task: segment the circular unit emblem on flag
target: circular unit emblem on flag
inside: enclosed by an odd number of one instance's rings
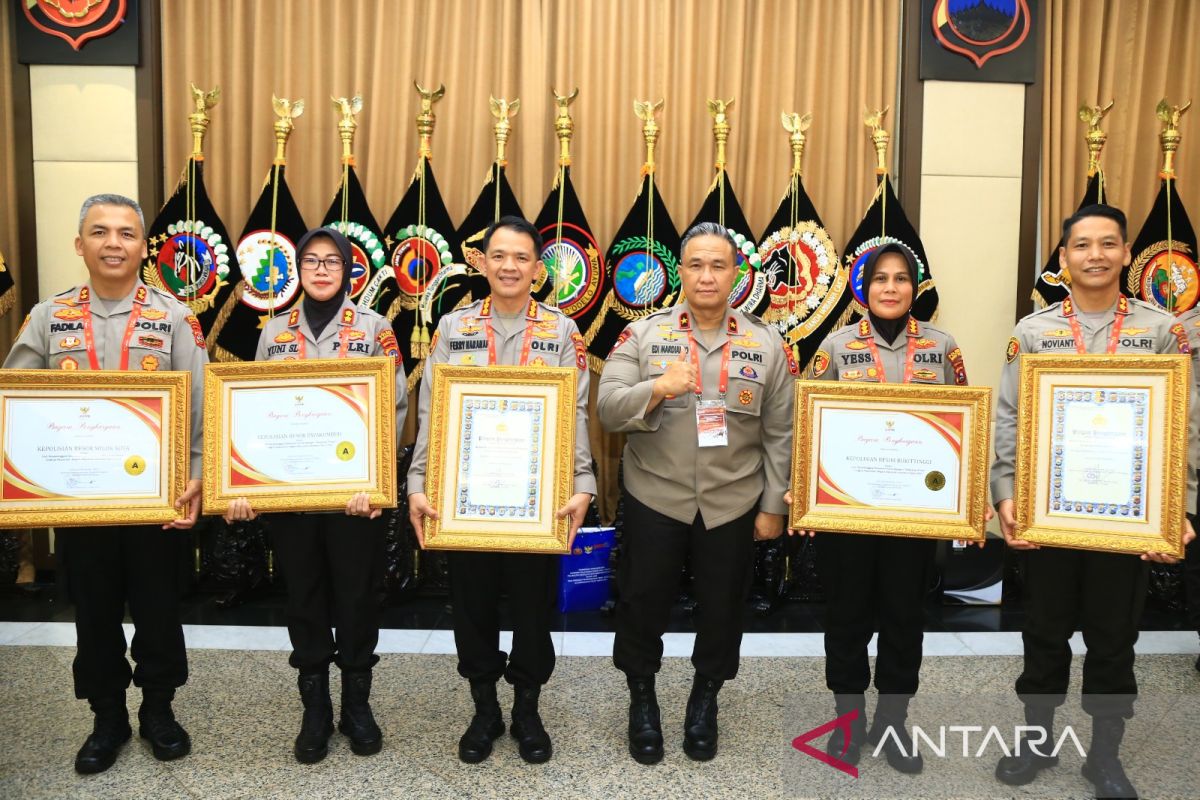
[[[396,233],[397,243],[393,248],[389,260],[397,283],[401,292],[410,297],[420,296],[440,270],[453,261],[449,245],[443,236],[429,226],[409,225]]]
[[[352,258],[349,293],[351,298],[357,298],[366,287],[372,274],[384,265],[386,257],[379,239],[370,229],[360,223],[335,221],[324,226],[341,233],[350,241]]]
[[[612,254],[618,257],[612,271],[614,296],[627,308],[637,310],[650,309],[669,304],[671,297],[678,287],[679,279],[675,269],[677,261],[667,248],[658,242],[648,242],[645,237],[631,237],[615,244],[612,248]]]
[[[1169,253],[1166,241],[1153,244],[1141,252],[1131,267],[1138,297],[1176,315],[1187,311],[1195,306],[1200,295],[1200,273],[1195,262],[1186,251],[1191,249],[1185,244],[1174,242]]]
[[[287,306],[296,296],[300,285],[297,271],[294,243],[287,237],[277,231],[272,238],[271,231],[259,230],[245,235],[239,242],[236,253],[243,277],[242,303],[255,311],[268,312]]]
[[[563,313],[574,317],[588,310],[596,302],[602,266],[597,243],[588,231],[576,225],[564,222],[561,227],[561,240],[557,223],[549,225],[539,231],[545,243],[541,256],[548,274],[547,279],[552,280],[555,288],[556,304]]]
[[[868,304],[863,285],[863,274],[866,260],[875,249],[886,244],[898,244],[910,254],[917,266],[917,279],[919,284],[923,281],[926,270],[925,266],[918,255],[904,242],[896,238],[888,236],[870,238],[861,243],[852,253],[847,255],[847,262],[850,266],[850,288],[857,302],[865,309]],[[918,287],[914,287],[914,302]]]
[[[41,32],[63,39],[77,52],[90,39],[106,36],[125,22],[127,0],[24,0],[20,4],[28,21]]]
[[[833,243],[825,229],[812,220],[799,223],[795,228],[784,226],[767,236],[758,252],[770,295],[770,306],[763,316],[764,320],[775,324],[784,331],[797,325],[820,307],[823,300],[828,294],[837,272],[838,259]]]
[[[164,287],[178,299],[185,302],[207,297],[229,275],[229,259],[228,248],[219,234],[201,220],[180,220],[167,226],[166,240],[159,247],[153,266],[159,279],[150,283]]]

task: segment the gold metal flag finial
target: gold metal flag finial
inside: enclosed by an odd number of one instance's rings
[[[569,107],[579,95],[579,89],[575,88],[568,96],[561,96],[552,87],[552,93],[555,99],[556,113],[554,124],[554,129],[560,144],[560,152],[558,162],[560,166],[567,166],[571,165],[570,150],[570,142],[573,135],[574,124],[569,112]]]
[[[1087,125],[1085,136],[1088,152],[1088,164],[1087,173],[1089,178],[1095,175],[1100,169],[1100,155],[1107,138],[1106,134],[1100,127],[1100,123],[1113,107],[1115,101],[1111,101],[1105,106],[1082,104],[1078,111],[1079,119]]]
[[[344,165],[354,166],[353,142],[358,124],[356,117],[363,109],[363,98],[359,93],[350,98],[342,97],[331,97],[334,105],[341,115],[337,126],[342,143],[342,155],[341,160]]]
[[[431,141],[434,130],[436,119],[432,108],[434,103],[441,99],[445,93],[444,84],[439,85],[438,89],[432,91],[424,89],[414,80],[414,85],[421,98],[420,111],[416,118],[417,131],[419,136],[419,158],[428,159],[432,157]]]
[[[864,111],[864,123],[871,131],[871,140],[875,150],[877,161],[875,170],[877,175],[883,175],[888,173],[887,150],[890,136],[882,125],[883,119],[890,109],[890,105],[881,110],[872,111],[868,109]]]
[[[710,114],[713,118],[713,132],[717,148],[716,152],[715,169],[719,171],[724,170],[727,164],[726,148],[731,128],[726,111],[734,104],[734,98],[726,101],[718,99],[707,99],[707,107]]]
[[[655,172],[655,148],[660,130],[656,120],[656,113],[663,108],[664,100],[660,98],[656,103],[649,100],[643,101],[634,100],[635,115],[643,121],[643,134],[646,145],[646,159],[642,170],[643,174],[649,174]]]
[[[1178,148],[1181,138],[1178,128],[1180,119],[1192,105],[1190,100],[1182,106],[1170,105],[1165,97],[1156,106],[1156,116],[1163,124],[1163,128],[1159,135],[1161,145],[1163,152],[1163,160],[1162,177],[1174,178],[1174,155]]]
[[[812,119],[812,113],[801,114],[794,112],[790,113],[782,112],[781,117],[782,127],[790,134],[789,141],[793,156],[792,173],[798,177],[802,175],[803,165],[803,153],[806,141],[806,132],[811,125]]]
[[[506,144],[509,137],[512,125],[511,120],[518,112],[520,107],[520,102],[519,98],[509,101],[503,98],[497,98],[489,96],[491,113],[497,120],[493,128],[496,145],[496,156],[495,163],[502,167],[507,165],[506,154]]]
[[[191,83],[190,87],[193,103],[193,112],[187,116],[193,137],[193,145],[192,158],[196,160],[203,160],[203,140],[211,119],[207,112],[219,102],[220,96],[220,87],[218,86],[207,92],[196,87],[195,83]]]
[[[276,145],[276,151],[273,163],[281,166],[286,164],[285,150],[287,142],[294,128],[294,120],[303,114],[304,108],[304,99],[292,101],[287,98],[282,98],[272,94],[272,100],[274,112],[277,118],[273,126]]]

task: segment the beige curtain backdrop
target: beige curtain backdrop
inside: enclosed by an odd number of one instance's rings
[[[1128,213],[1131,238],[1135,237],[1157,194],[1162,160],[1155,107],[1164,96],[1177,106],[1194,99],[1196,106],[1183,117],[1180,126],[1182,141],[1176,157],[1177,191],[1194,224],[1200,227],[1200,51],[1197,47],[1197,33],[1200,29],[1200,0],[1047,0],[1047,47],[1045,52],[1042,148],[1042,264],[1058,240],[1060,221],[1077,207],[1086,182],[1087,152],[1083,137],[1086,127],[1077,117],[1080,104],[1115,104],[1100,126],[1109,135],[1102,156],[1108,200]]]
[[[355,153],[369,203],[383,225],[410,181],[418,147],[414,119],[419,109],[414,79],[428,89],[444,83],[447,95],[438,103],[433,165],[451,215],[458,225],[479,193],[494,152],[489,95],[522,100],[508,148],[508,177],[527,217],[536,217],[553,181],[557,153],[552,92],[581,91],[574,105],[573,178],[597,240],[606,248],[636,194],[645,150],[633,99],[665,99],[657,154],[659,186],[677,227],[683,229],[697,212],[713,176],[714,146],[706,98],[732,99],[729,173],[755,235],[761,236],[787,184],[791,158],[780,112],[813,113],[806,155],[805,185],[839,247],[853,231],[873,192],[875,159],[862,121],[863,107],[892,106],[888,128],[895,122],[901,4],[895,0],[410,0],[174,0],[162,3],[165,187],[170,192],[190,150],[188,83],[223,89],[205,145],[209,194],[233,236],[238,236],[273,157],[271,92],[307,103],[289,145],[288,181],[308,224],[318,224],[337,188],[340,148],[331,96],[364,95]],[[599,471],[601,516],[613,519],[621,438],[604,434],[596,424],[591,433]]]
[[[17,188],[13,154],[14,144],[12,80],[12,67],[15,56],[12,43],[11,16],[6,10],[0,13],[0,150],[4,155],[0,160],[0,252],[6,260],[9,272],[18,283],[17,291],[19,292],[18,251]],[[0,318],[0,354],[7,354],[24,317],[19,301],[11,311]]]

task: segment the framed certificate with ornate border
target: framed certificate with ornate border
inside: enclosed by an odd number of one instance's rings
[[[167,523],[182,516],[174,506],[189,480],[190,446],[190,372],[159,372],[0,370],[0,450],[4,456],[0,482],[0,528]]]
[[[990,442],[991,388],[902,384],[867,384],[821,381],[797,381],[793,446],[792,502],[789,527],[809,530],[892,535],[941,539],[980,540],[984,539]]]
[[[573,494],[576,402],[576,370],[556,367],[468,367],[439,364],[433,367],[429,421],[429,445],[425,485],[430,504],[440,516],[425,521],[425,547],[435,549],[560,553],[568,553],[569,520],[555,516]]]
[[[1021,357],[1015,496],[1016,536],[1036,544],[1127,553],[1161,552],[1183,557],[1182,528],[1185,511],[1190,376],[1188,355],[1080,355],[1032,354]]]
[[[204,432],[204,513],[223,514],[233,499],[245,496],[256,511],[315,511],[344,509],[352,495],[367,491],[372,507],[396,506],[394,363],[387,357],[274,361],[210,364],[206,366]]]

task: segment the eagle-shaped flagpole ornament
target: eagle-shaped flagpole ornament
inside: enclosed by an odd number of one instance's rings
[[[489,95],[489,106],[491,114],[496,120],[492,127],[495,146],[495,156],[482,190],[459,229],[459,237],[462,241],[461,250],[465,259],[474,269],[470,272],[472,300],[477,300],[488,295],[490,290],[479,268],[484,254],[477,247],[488,227],[506,215],[524,216],[506,177],[507,157],[507,144],[513,128],[513,120],[520,108],[520,99],[509,100]]]
[[[187,116],[192,138],[192,150],[175,191],[160,210],[147,232],[148,256],[142,271],[143,280],[149,285],[169,293],[189,306],[206,335],[210,333],[220,310],[242,279],[229,247],[229,236],[208,197],[203,178],[204,138],[211,121],[210,110],[218,104],[221,95],[219,86],[207,92],[190,83],[193,110]]]
[[[1087,125],[1085,136],[1088,153],[1088,160],[1087,173],[1089,178],[1096,174],[1100,171],[1100,155],[1108,136],[1100,127],[1100,123],[1111,110],[1115,101],[1111,101],[1105,107],[1082,104],[1078,112],[1079,119]]]

